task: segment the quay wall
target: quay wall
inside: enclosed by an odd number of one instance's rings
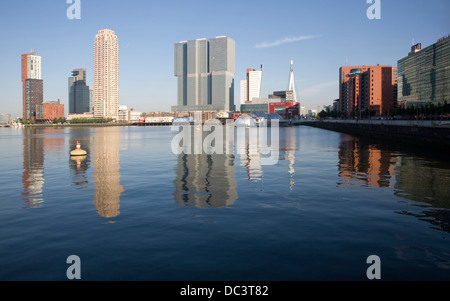
[[[423,121],[398,121],[393,120],[361,121],[352,120],[348,121],[340,120],[329,121],[325,120],[324,121],[304,122],[299,124],[345,133],[359,136],[363,136],[387,139],[402,143],[410,143],[428,147],[439,150],[446,151],[450,151],[450,121],[441,122]]]

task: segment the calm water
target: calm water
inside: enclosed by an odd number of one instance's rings
[[[23,129],[0,128],[0,280],[66,280],[67,260],[68,255],[79,255],[83,280],[366,280],[367,256],[378,255],[381,260],[381,277],[385,280],[450,280],[450,165],[448,160],[424,152],[358,138],[344,134],[308,127],[280,128],[280,155],[278,165],[262,166],[258,155],[175,155],[171,150],[172,133],[169,127],[109,127],[105,128]],[[88,152],[87,157],[77,162],[68,156],[78,140]]]

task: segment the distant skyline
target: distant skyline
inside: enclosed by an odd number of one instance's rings
[[[0,76],[0,113],[11,113],[14,118],[22,116],[21,55],[30,52],[33,47],[42,59],[42,77],[44,84],[44,102],[59,100],[68,108],[68,86],[67,79],[73,69],[87,68],[88,85],[93,86],[94,73],[93,50],[94,39],[99,30],[107,28],[115,31],[120,45],[119,56],[119,104],[142,112],[159,111],[169,111],[177,102],[177,80],[174,74],[174,44],[180,41],[226,35],[236,41],[236,62],[235,83],[246,78],[246,68],[258,69],[264,64],[261,97],[266,97],[274,91],[288,89],[290,61],[294,61],[297,88],[301,104],[308,110],[330,104],[339,97],[339,67],[347,65],[386,65],[397,66],[397,61],[407,55],[413,42],[420,43],[425,47],[435,43],[437,39],[449,34],[450,22],[448,15],[450,4],[449,0],[403,0],[393,1],[381,0],[381,19],[369,20],[366,13],[370,5],[364,0],[334,1],[330,0],[316,1],[253,1],[168,1],[155,3],[151,1],[81,0],[81,19],[68,20],[66,12],[70,5],[64,0],[42,1],[23,0],[4,3],[0,12],[0,62],[2,69]],[[240,97],[240,86],[235,84],[235,99],[238,104]]]

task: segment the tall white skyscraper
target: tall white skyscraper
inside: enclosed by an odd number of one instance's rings
[[[245,103],[247,100],[247,83],[248,83],[246,79],[240,81],[240,104],[245,104]]]
[[[254,98],[260,98],[261,96],[261,89],[262,75],[262,71],[263,70],[259,71],[254,70],[249,72],[248,83],[248,99],[250,102]]]
[[[261,90],[262,76],[263,70],[258,71],[254,69],[248,68],[247,71],[247,75],[246,79],[240,82],[240,95],[241,105],[248,101],[250,102],[255,98],[261,98]]]
[[[104,29],[99,31],[95,37],[94,48],[94,117],[112,118],[116,120],[118,119],[119,96],[118,81],[119,70],[118,65],[118,41],[114,31],[108,29]]]

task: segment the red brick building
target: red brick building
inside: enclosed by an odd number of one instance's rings
[[[383,115],[387,115],[397,106],[397,67],[385,66],[375,65],[377,66],[346,66],[340,68],[340,79],[339,86],[340,90],[339,105],[339,110],[347,114],[347,117],[359,117],[361,112],[370,111],[374,111],[377,116]]]
[[[36,120],[39,121],[51,121],[55,119],[56,118],[64,118],[64,104],[60,104],[59,100],[58,102],[54,102],[44,103],[36,105]]]

